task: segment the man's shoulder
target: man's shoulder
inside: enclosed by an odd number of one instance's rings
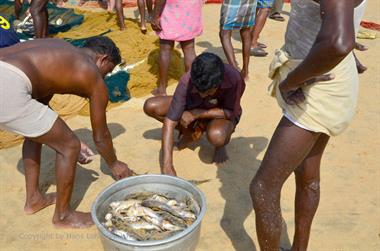
[[[222,87],[227,88],[231,88],[237,85],[240,85],[244,83],[244,81],[239,71],[234,67],[229,64],[224,64],[224,79]]]

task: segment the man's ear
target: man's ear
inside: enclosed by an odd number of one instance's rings
[[[110,62],[110,57],[107,55],[105,54],[101,56],[100,59],[102,64],[108,64],[106,63]]]

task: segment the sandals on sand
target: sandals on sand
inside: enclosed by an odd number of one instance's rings
[[[281,14],[277,12],[276,12],[269,16],[270,19],[274,19],[273,20],[282,22],[285,21],[285,18],[281,16]]]
[[[258,46],[259,47],[251,48],[250,50],[250,54],[256,57],[264,57],[268,55],[268,53],[267,52],[262,49],[264,48],[262,48]]]
[[[264,49],[268,47],[263,43],[258,42],[257,45],[259,47]]]

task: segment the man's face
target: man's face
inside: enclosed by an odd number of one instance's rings
[[[216,87],[213,88],[208,90],[204,92],[199,92],[199,95],[203,98],[207,98],[205,97],[211,96],[215,94],[218,88]]]

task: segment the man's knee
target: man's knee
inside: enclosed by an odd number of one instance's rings
[[[260,11],[261,15],[263,15],[267,17],[269,16],[270,12],[270,8],[262,8]]]
[[[69,156],[75,155],[73,156],[78,156],[78,155],[80,151],[80,141],[77,136],[73,133],[71,133],[71,134],[67,136],[65,140],[63,142],[63,154]]]
[[[228,38],[229,34],[230,31],[226,30],[220,29],[219,34],[220,39],[223,39]]]
[[[156,105],[154,101],[154,97],[147,99],[144,104],[143,109],[145,114],[149,116],[152,116],[154,114],[156,107]]]
[[[224,128],[213,128],[208,130],[207,135],[208,140],[213,146],[217,147],[221,147],[229,143],[230,137]]]

